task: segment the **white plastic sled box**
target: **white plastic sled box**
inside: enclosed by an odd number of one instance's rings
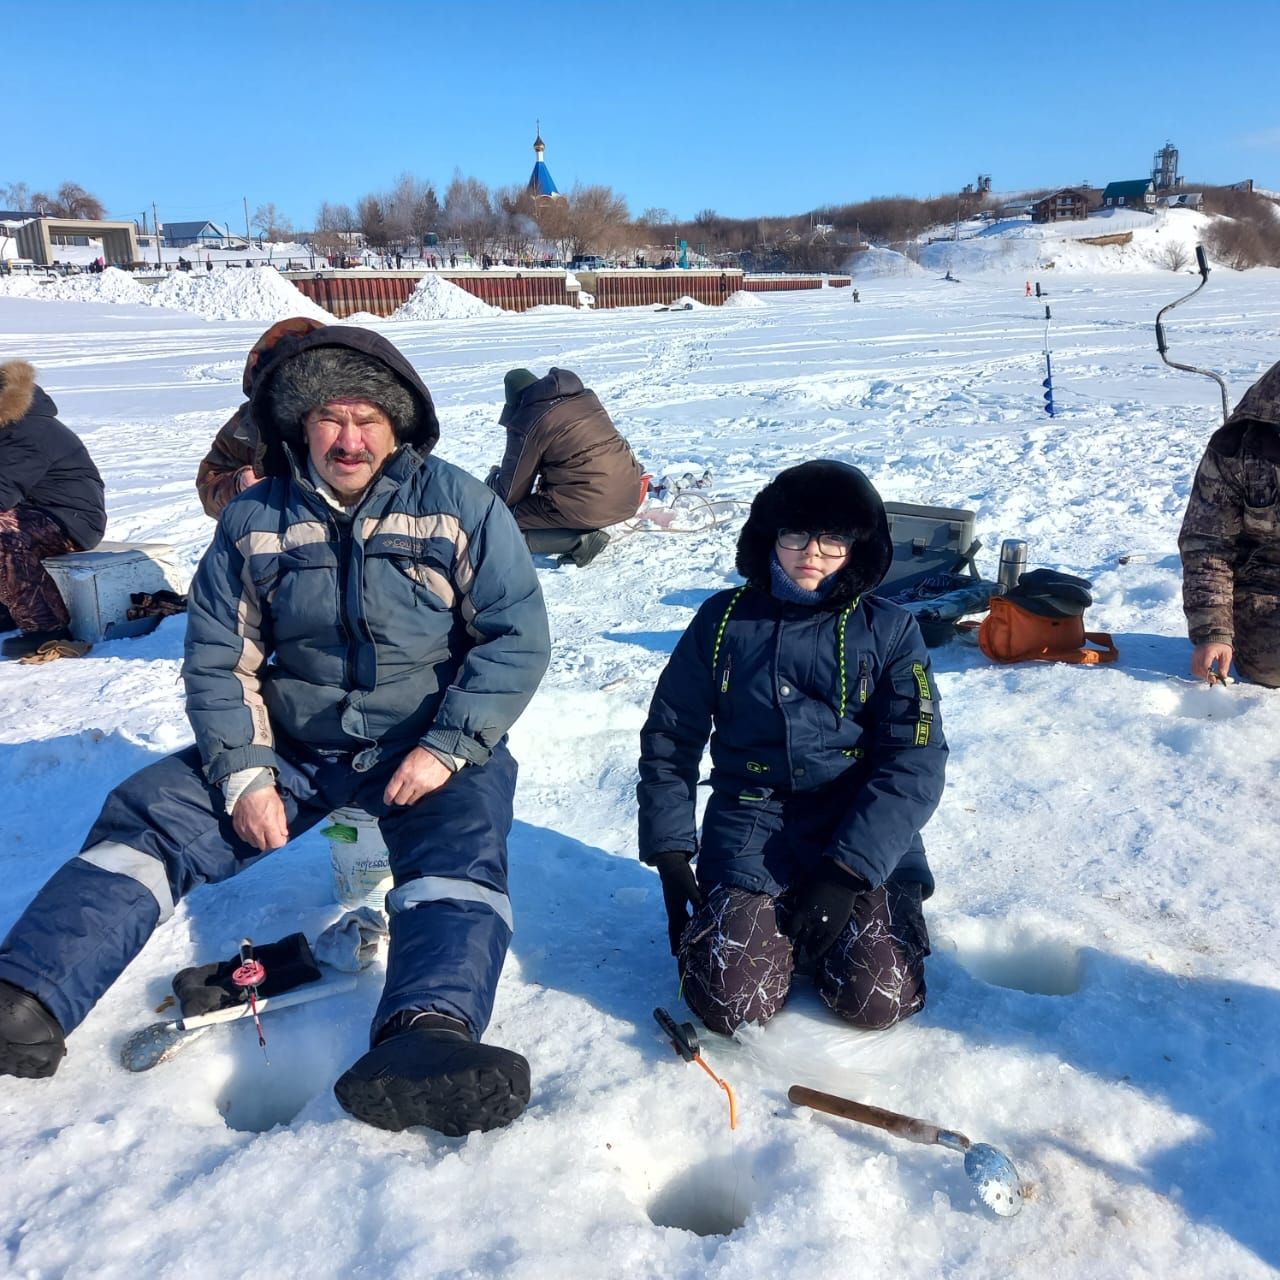
[[[42,562],[57,586],[70,612],[70,629],[75,639],[92,643],[144,633],[158,625],[154,619],[127,620],[131,593],[152,593],[165,589],[183,592],[175,548],[165,543],[129,543],[101,542],[96,549],[47,558]]]
[[[896,502],[884,502],[893,548],[893,558],[889,571],[875,593],[885,596],[893,595],[935,574],[963,572],[974,543],[975,513],[967,510]]]

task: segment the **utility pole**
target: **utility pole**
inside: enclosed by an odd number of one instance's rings
[[[247,203],[247,196],[242,198],[244,206],[244,210],[246,233],[246,241],[251,241],[249,217]]]
[[[163,269],[163,265],[161,249],[160,224],[154,200],[152,204],[153,218],[153,223],[155,230],[157,261],[158,268]]]

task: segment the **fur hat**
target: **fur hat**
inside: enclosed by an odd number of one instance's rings
[[[513,368],[504,375],[504,393],[506,405],[513,408],[518,405],[522,392],[526,388],[539,380],[538,376],[526,368]]]
[[[339,346],[314,347],[282,361],[277,367],[266,390],[268,410],[286,440],[295,441],[301,438],[304,420],[312,410],[336,400],[363,400],[378,406],[391,421],[396,439],[403,442],[414,434],[416,414],[414,399],[408,388],[387,365],[360,352]]]
[[[11,360],[0,365],[0,429],[20,421],[32,407],[36,386],[36,371],[32,365],[22,360]]]
[[[847,534],[853,539],[850,555],[824,605],[839,609],[879,584],[892,563],[893,549],[882,499],[865,475],[854,466],[833,460],[813,460],[785,470],[761,490],[755,498],[738,542],[736,567],[749,583],[766,591],[770,590],[770,568],[778,530],[784,528]]]

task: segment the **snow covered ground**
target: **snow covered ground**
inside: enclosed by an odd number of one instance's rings
[[[897,1276],[1263,1277],[1280,1268],[1276,1154],[1280,980],[1274,805],[1280,757],[1280,694],[1246,686],[1211,691],[1188,681],[1175,537],[1195,463],[1219,412],[1215,387],[1162,366],[1151,339],[1155,310],[1185,287],[1185,275],[1049,277],[1058,418],[1041,412],[1043,304],[1022,298],[1022,279],[865,281],[856,306],[846,290],[765,297],[757,309],[532,314],[450,322],[377,321],[411,357],[439,399],[445,456],[480,475],[499,457],[502,373],[511,366],[574,368],[595,388],[654,474],[713,471],[712,496],[747,499],[779,468],[817,455],[857,462],[888,498],[974,508],[989,575],[1002,537],[1026,537],[1031,560],[1094,579],[1089,627],[1113,632],[1122,656],[1113,668],[995,667],[960,641],[934,652],[952,756],[946,797],[925,834],[940,888],[927,907],[933,938],[928,1009],[893,1032],[863,1036],[836,1025],[804,990],[767,1030],[736,1043],[705,1035],[706,1059],[735,1086],[741,1120],[731,1134],[722,1093],[662,1043],[650,1013],[660,1003],[682,1017],[656,877],[634,859],[635,739],[655,677],[699,601],[732,580],[736,528],[620,538],[589,570],[543,567],[556,651],[549,676],[512,738],[522,772],[510,852],[517,930],[488,1038],[526,1053],[535,1074],[531,1109],[510,1129],[461,1140],[373,1131],[345,1117],[330,1084],[362,1050],[380,975],[365,973],[355,993],[268,1017],[269,1067],[247,1025],[211,1032],[170,1063],[136,1077],[116,1065],[121,1044],[159,1005],[177,968],[230,954],[239,938],[317,932],[337,915],[324,840],[311,835],[226,885],[194,892],[79,1030],[55,1079],[0,1088],[0,1254],[11,1276],[585,1277]],[[191,487],[198,458],[239,397],[242,360],[262,326],[131,306],[0,298],[0,355],[28,357],[107,475],[111,538],[172,541],[191,568],[211,534]],[[82,661],[0,670],[0,929],[79,843],[109,786],[189,738],[177,678],[184,623],[179,617],[146,638],[101,645]],[[1280,272],[1221,273],[1168,323],[1173,356],[1221,370],[1237,397],[1280,353]],[[1021,1216],[997,1221],[977,1207],[957,1156],[791,1107],[785,1090],[796,1081],[929,1119],[1004,1149],[1029,1185]]]

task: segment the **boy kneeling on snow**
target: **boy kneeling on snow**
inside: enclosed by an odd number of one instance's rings
[[[783,472],[757,495],[738,543],[737,566],[747,585],[714,595],[701,606],[658,682],[641,739],[639,798],[639,855],[659,872],[684,998],[710,1029],[730,1035],[744,1022],[765,1023],[784,1005],[795,971],[810,972],[823,1000],[858,1028],[885,1028],[925,1006],[924,958],[930,951],[921,903],[934,889],[920,833],[941,798],[947,753],[927,651],[912,615],[870,594],[890,567],[892,548],[882,499],[859,469],[835,461],[811,461]],[[698,841],[694,807],[700,760],[710,735],[712,789]]]
[[[336,324],[278,336],[254,373],[247,415],[262,437],[264,479],[227,504],[191,587],[183,676],[196,745],[149,766],[112,791],[80,854],[56,872],[0,945],[0,1075],[52,1076],[65,1052],[64,1041],[190,889],[229,878],[349,804],[377,816],[396,886],[387,898],[390,934],[385,987],[371,1027],[370,1048],[335,1084],[338,1100],[356,1118],[391,1131],[420,1123],[453,1135],[508,1123],[529,1100],[529,1064],[511,1050],[481,1043],[512,932],[506,848],[517,771],[504,736],[532,696],[550,658],[547,622],[535,572],[511,514],[480,482],[433,455],[440,430],[428,388],[402,354],[375,332]]]

